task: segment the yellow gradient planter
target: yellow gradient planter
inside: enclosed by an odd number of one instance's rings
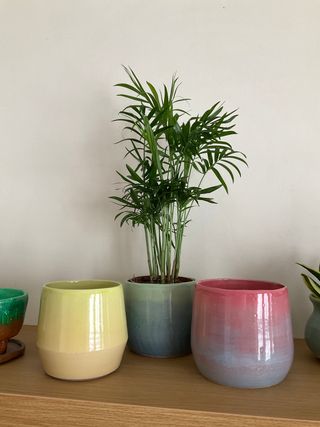
[[[90,281],[66,281],[46,283],[42,291],[38,327],[37,345],[44,370],[48,375],[65,380],[84,380],[104,376],[116,370],[120,365],[127,340],[127,329],[122,285],[117,282],[102,280],[94,280]]]

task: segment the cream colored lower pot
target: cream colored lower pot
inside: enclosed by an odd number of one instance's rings
[[[37,345],[44,370],[50,376],[67,380],[84,380],[104,376],[116,370],[120,365],[127,340],[127,329],[122,285],[117,282],[97,280],[93,281],[76,281],[52,282],[45,285],[42,291],[38,326]]]

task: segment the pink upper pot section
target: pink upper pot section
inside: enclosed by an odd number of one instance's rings
[[[197,286],[202,289],[204,289],[216,292],[224,292],[227,294],[234,291],[239,296],[239,290],[242,294],[243,291],[255,293],[260,293],[273,291],[280,292],[287,292],[287,287],[281,284],[272,282],[255,280],[237,279],[212,279],[200,280],[197,282]]]

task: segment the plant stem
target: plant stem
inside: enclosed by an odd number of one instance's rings
[[[168,223],[167,244],[167,253],[166,274],[166,281],[169,282],[171,281],[171,275],[170,277],[171,267],[171,260],[172,242],[173,228],[174,208],[174,204],[172,203],[168,209],[169,210],[170,210],[168,214]]]
[[[162,210],[162,231],[161,236],[162,242],[161,261],[161,269],[160,267],[161,275],[161,283],[164,283],[165,281],[165,274],[166,254],[166,248],[167,250],[166,241],[166,217],[165,206]]]
[[[146,224],[144,227],[145,235],[145,237],[147,253],[147,259],[149,272],[150,278],[152,275],[152,271],[153,271],[151,259],[150,247],[149,238],[150,240],[148,229]]]

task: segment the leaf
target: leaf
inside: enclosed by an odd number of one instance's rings
[[[228,188],[222,176],[219,171],[215,168],[214,167],[210,169],[212,170],[212,171],[218,179],[223,187],[224,187],[225,190],[228,194]]]
[[[173,101],[174,104],[177,103],[183,102],[190,101],[190,98],[180,98],[178,99]]]
[[[241,178],[241,172],[237,165],[236,165],[233,163],[225,159],[223,159],[222,162],[227,163],[233,167],[234,168],[235,168]]]
[[[304,274],[301,274],[301,275],[303,278],[306,285],[312,293],[318,297],[320,297],[320,288],[318,284],[311,278]]]
[[[135,183],[127,177],[123,175],[123,174],[118,171],[115,172],[126,182],[132,185],[135,185]]]
[[[134,208],[135,206],[135,205],[127,200],[119,198],[118,198],[115,196],[111,196],[110,198],[119,202],[123,205],[125,206],[123,207],[130,207]]]
[[[137,122],[142,124],[143,120],[143,116],[142,112],[138,109],[138,111],[135,110],[137,109],[133,109],[133,110],[136,114],[133,113],[126,110],[122,110],[119,114],[126,117],[130,117],[132,118],[134,123],[136,123]]]
[[[218,108],[215,112],[214,109],[221,103],[218,103],[216,104],[204,114],[201,118],[204,121],[208,120],[207,119],[211,121],[218,116],[223,109],[223,107]]]
[[[122,87],[135,92],[136,93],[140,95],[142,93],[134,87],[128,84],[124,83],[120,83],[118,84],[113,85],[116,87]]]
[[[230,155],[229,154],[228,159],[234,159],[239,161],[243,163],[247,166],[249,165],[247,163],[243,158],[232,155]],[[243,154],[242,152],[241,154]],[[244,154],[243,156],[245,156]]]
[[[304,268],[316,278],[319,280],[320,280],[320,271],[317,271],[309,267],[304,265],[305,264],[297,263],[299,265]]]
[[[152,157],[158,170],[160,177],[162,177],[162,170],[156,140],[151,127],[147,118],[145,116],[144,120],[146,135],[146,139],[148,142],[150,150],[152,154]]]
[[[112,199],[117,201],[121,203],[126,203],[125,199],[124,199],[120,197],[114,196],[110,196],[110,199]]]
[[[117,96],[126,98],[137,101],[143,103],[147,102],[147,101],[141,98],[130,95],[124,94],[118,94]]]
[[[221,162],[223,161],[219,162],[219,166],[225,169],[229,174],[231,178],[232,182],[234,182],[235,181],[234,176],[230,168],[226,166],[226,165]]]
[[[214,161],[213,163],[213,158],[212,154],[210,150],[208,150],[207,153],[209,163],[212,168]]]
[[[234,135],[237,133],[234,131],[221,131],[223,132],[219,132],[219,137],[230,136],[230,135]]]
[[[156,102],[157,106],[161,105],[160,104],[160,102],[158,94],[155,88],[151,83],[147,81],[148,82],[146,82],[150,89],[153,95],[153,97]]]
[[[208,187],[206,188],[201,190],[200,193],[201,194],[205,194],[213,192],[221,188],[222,187],[222,183],[221,185],[211,186],[213,187]]]
[[[144,182],[142,178],[127,164],[126,167],[129,172],[131,177],[133,180],[143,184]]]
[[[112,120],[115,122],[124,122],[132,124],[134,126],[136,122],[132,120],[128,119],[120,118]]]
[[[214,199],[209,198],[205,198],[199,197],[198,200],[200,201],[204,201],[212,204],[216,204],[218,203],[213,200]]]
[[[227,115],[225,119],[224,120],[224,124],[230,123],[231,122],[237,117],[239,116],[236,114],[233,115],[234,112],[238,110],[235,110],[233,111]],[[230,116],[228,119],[227,117],[230,115]]]
[[[123,130],[129,130],[134,133],[138,135],[139,136],[141,137],[139,138],[143,138],[143,134],[134,128],[132,127],[127,126],[123,128],[125,129]]]
[[[131,67],[124,67],[129,77],[135,86],[143,93],[144,91],[143,87],[138,78],[134,72]]]
[[[124,218],[122,218],[120,223],[120,227],[122,227],[125,222],[129,222],[128,221],[131,217],[131,215],[129,214],[126,215],[122,217]]]
[[[155,131],[154,133],[156,136],[160,135],[160,134],[165,132],[167,130],[172,128],[172,126],[166,126],[161,128],[160,128]]]

